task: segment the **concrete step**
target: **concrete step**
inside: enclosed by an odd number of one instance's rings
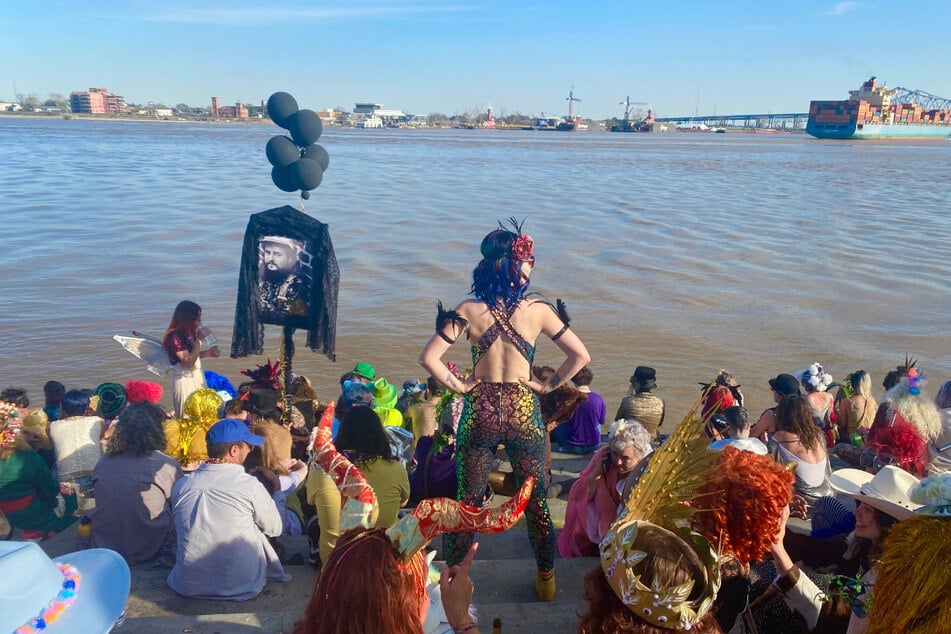
[[[316,581],[316,572],[307,566],[288,566],[293,579],[285,583],[269,583],[257,598],[243,602],[188,599],[175,594],[165,583],[166,570],[136,570],[126,612],[126,621],[115,631],[127,634],[147,634],[172,632],[196,634],[260,632],[265,633],[289,632],[300,617]],[[538,603],[534,590],[535,570],[534,560],[478,560],[473,563],[471,574],[475,588],[474,603],[485,632],[489,631],[493,618],[501,618],[506,631],[559,633],[577,631],[578,614],[585,609],[582,589],[584,575],[599,564],[597,559],[556,559],[556,578],[559,589],[552,603]]]

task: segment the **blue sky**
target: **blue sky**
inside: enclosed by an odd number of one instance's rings
[[[100,85],[125,96],[128,102],[206,105],[214,94],[227,104],[240,100],[256,104],[278,89],[292,93],[304,108],[351,107],[358,101],[372,101],[413,113],[460,113],[492,105],[498,113],[565,114],[568,91],[574,84],[577,114],[595,119],[621,115],[624,96],[651,103],[660,116],[714,113],[805,112],[811,99],[840,99],[874,73],[891,87],[902,86],[951,98],[951,73],[947,72],[948,38],[951,33],[951,3],[946,0],[753,2],[739,0],[643,2],[627,1],[371,0],[344,2],[261,0],[140,0],[112,1],[33,0],[0,6],[0,100],[14,98],[14,91],[41,97]]]

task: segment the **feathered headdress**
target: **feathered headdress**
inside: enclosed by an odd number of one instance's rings
[[[282,372],[280,361],[276,361],[272,364],[269,358],[264,366],[259,364],[255,369],[248,369],[240,371],[240,374],[244,375],[250,378],[256,387],[269,389],[282,390],[281,380]]]
[[[654,452],[647,467],[600,544],[601,566],[609,584],[624,604],[638,617],[660,628],[686,630],[698,623],[711,608],[720,585],[718,554],[707,538],[689,529],[688,521],[698,509],[685,503],[694,499],[715,469],[714,460],[717,455],[707,450],[708,440],[704,435],[704,421],[698,416],[699,400],[664,444]],[[652,523],[682,539],[697,555],[705,568],[705,579],[691,580],[674,587],[664,587],[655,578],[650,587],[640,581],[644,571],[639,567],[648,557],[648,553],[640,549],[638,540],[639,526]],[[696,600],[689,600],[696,582],[703,583],[702,591]]]
[[[424,499],[416,508],[387,530],[387,535],[399,553],[399,559],[403,565],[409,565],[415,554],[435,537],[443,533],[465,531],[492,533],[504,531],[514,525],[523,513],[534,485],[534,478],[528,477],[515,497],[498,508],[477,508],[446,498]],[[342,454],[338,452],[332,442],[331,429],[334,405],[330,403],[324,411],[316,430],[314,444],[314,460],[335,482],[341,493],[342,503],[340,523],[341,532],[356,527],[370,528],[370,516],[377,505],[376,496],[360,471]]]

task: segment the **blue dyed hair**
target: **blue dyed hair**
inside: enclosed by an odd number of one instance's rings
[[[499,306],[509,307],[518,303],[523,297],[529,286],[529,280],[523,280],[519,270],[520,262],[512,258],[512,246],[519,234],[500,228],[487,234],[481,243],[480,250],[483,258],[473,271],[473,281],[470,292],[474,297],[490,306]]]
[[[68,390],[63,397],[60,405],[63,412],[69,416],[79,416],[84,415],[89,406],[90,400],[89,395],[82,391],[78,390]]]

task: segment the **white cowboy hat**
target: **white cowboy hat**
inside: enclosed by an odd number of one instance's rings
[[[13,632],[35,619],[45,617],[45,632],[82,632],[86,634],[104,634],[110,631],[123,612],[130,590],[130,573],[128,565],[118,553],[105,549],[92,549],[71,553],[51,560],[35,542],[5,542],[0,542],[0,632]],[[56,616],[47,610],[54,601],[58,606],[69,605]],[[62,569],[63,564],[73,568]]]
[[[898,467],[887,465],[874,475],[862,470],[849,468],[837,470],[830,475],[829,481],[833,488],[875,508],[898,520],[902,520],[912,517],[915,510],[921,506],[911,500],[911,489],[919,482],[916,477]]]

